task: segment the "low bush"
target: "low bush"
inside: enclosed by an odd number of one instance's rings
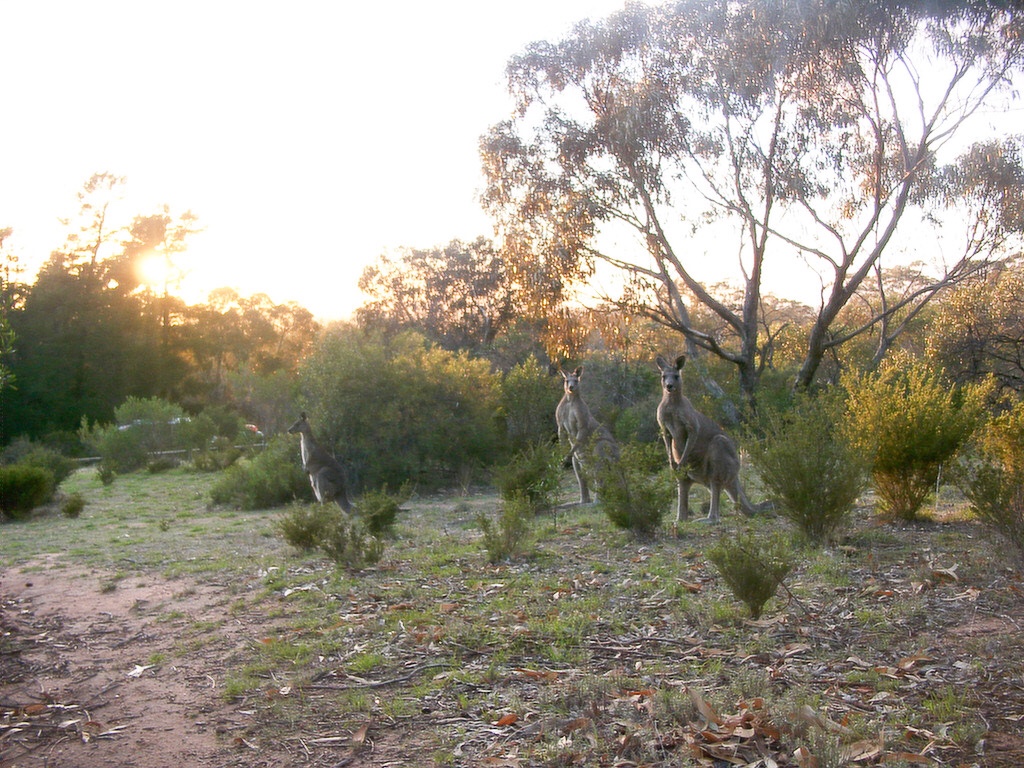
[[[313,497],[308,477],[302,469],[298,451],[294,441],[286,435],[281,435],[268,442],[266,449],[254,458],[239,462],[229,467],[211,489],[211,500],[216,504],[221,504],[247,510],[277,507],[298,500],[312,501]]]
[[[306,553],[320,550],[340,567],[356,568],[378,562],[385,549],[384,536],[391,533],[391,523],[385,523],[389,515],[380,513],[384,507],[398,509],[396,498],[383,492],[376,492],[368,507],[376,512],[376,517],[350,516],[334,504],[297,504],[276,522],[276,527],[287,543]]]
[[[535,513],[551,509],[556,501],[561,476],[559,454],[557,448],[549,442],[540,442],[519,451],[507,463],[496,468],[494,472],[494,481],[502,499],[507,501],[521,497],[528,503]]]
[[[759,425],[763,439],[748,441],[748,449],[763,485],[776,503],[779,513],[791,521],[810,541],[828,543],[849,516],[858,499],[869,485],[869,462],[866,454],[852,445],[842,428],[844,404],[838,394],[823,394],[816,397],[802,397],[790,410],[766,414]]]
[[[305,552],[312,552],[320,546],[324,538],[324,534],[332,516],[338,513],[320,504],[302,504],[296,505],[277,521],[275,525],[287,543]]]
[[[529,500],[522,496],[515,496],[504,501],[495,521],[483,513],[477,516],[477,523],[483,535],[483,542],[488,554],[489,562],[496,563],[515,558],[523,553],[528,545],[532,520],[535,515],[534,509]]]
[[[1017,556],[1024,556],[1024,403],[1018,403],[1013,409],[993,419],[982,432],[970,450],[955,466],[952,473],[954,482],[966,496],[976,517],[1015,548]]]
[[[410,494],[404,486],[398,494],[389,493],[386,487],[369,491],[361,495],[355,505],[358,517],[371,535],[376,536],[390,537],[394,535],[394,525],[398,514],[401,510],[401,504],[408,500]]]
[[[761,616],[764,606],[776,593],[779,587],[794,566],[794,552],[782,534],[776,533],[760,539],[748,532],[734,537],[720,539],[707,553],[707,557],[714,565],[736,598],[746,605],[755,621]]]
[[[17,440],[5,448],[0,463],[7,464],[19,464],[38,467],[51,471],[55,488],[73,472],[76,466],[75,462],[57,450],[26,440]]]
[[[64,516],[70,518],[78,518],[85,507],[86,501],[80,492],[75,492],[68,495],[61,503],[61,511]]]
[[[622,447],[620,461],[608,461],[602,464],[596,473],[599,503],[611,522],[617,527],[626,530],[639,537],[646,538],[655,535],[661,526],[665,512],[669,509],[675,496],[675,485],[660,447],[653,443],[641,445],[633,444]]]
[[[53,474],[50,470],[27,464],[14,464],[0,467],[0,509],[6,517],[17,520],[27,518],[32,510],[46,503],[52,498],[55,486]]]
[[[950,460],[968,440],[981,422],[991,387],[987,384],[952,387],[939,374],[920,362],[894,359],[878,372],[854,378],[846,386],[848,393],[848,426],[851,441],[871,457],[871,472],[883,516],[913,521],[936,486],[942,465]]]
[[[364,522],[350,517],[339,509],[329,516],[322,531],[319,547],[338,567],[359,568],[377,563],[382,557],[385,545],[382,539],[368,531]]]

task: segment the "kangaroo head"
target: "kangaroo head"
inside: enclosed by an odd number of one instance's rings
[[[306,429],[308,429],[308,423],[306,413],[302,412],[299,419],[286,431],[290,434],[295,434],[303,432]]]
[[[656,362],[661,372],[661,380],[662,386],[665,392],[670,393],[681,391],[682,382],[681,377],[681,370],[685,362],[685,356],[680,355],[673,364],[668,363],[662,355],[657,357]]]
[[[578,391],[582,374],[582,366],[578,366],[572,373],[566,373],[560,370],[564,380],[564,389],[567,394],[573,394]]]

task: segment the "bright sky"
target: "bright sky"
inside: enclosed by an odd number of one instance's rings
[[[191,209],[205,231],[195,237],[183,266],[191,272],[182,292],[191,301],[204,301],[209,289],[230,285],[246,295],[263,291],[276,302],[298,301],[324,321],[348,316],[361,300],[356,284],[363,267],[382,253],[404,246],[428,247],[493,233],[477,201],[483,182],[478,154],[478,138],[510,111],[503,71],[508,59],[533,40],[562,38],[579,19],[599,19],[623,7],[623,0],[518,0],[514,3],[473,0],[346,2],[342,0],[87,0],[0,0],[0,226],[15,229],[6,246],[26,265],[29,280],[51,251],[63,244],[65,231],[58,221],[78,213],[76,195],[94,172],[128,177],[123,218],[156,213],[167,203],[173,216]]]

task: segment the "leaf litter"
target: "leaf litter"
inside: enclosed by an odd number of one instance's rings
[[[113,574],[52,558],[5,571],[0,579],[0,766],[168,766],[361,765],[544,766],[549,765],[822,768],[838,764],[997,768],[1024,765],[1024,594],[1018,573],[981,545],[971,523],[893,527],[876,541],[851,543],[833,556],[846,559],[845,579],[818,582],[808,570],[790,577],[801,604],[779,597],[759,621],[745,619],[741,610],[710,610],[732,599],[699,554],[709,535],[700,533],[641,546],[591,524],[546,534],[539,557],[490,567],[481,555],[453,554],[443,572],[414,572],[416,537],[395,544],[390,560],[337,586],[328,564],[297,559],[238,583],[213,585],[144,573],[104,592]],[[266,685],[230,698],[223,691],[231,672],[282,643],[333,634],[342,638],[334,652],[295,664],[283,661],[261,672]],[[310,631],[303,599],[322,600],[334,613]],[[380,658],[367,672],[349,666],[368,653]],[[267,592],[266,583],[288,573],[288,585]],[[242,597],[250,602],[246,611],[226,610]],[[931,549],[957,559],[938,565]],[[200,642],[189,634],[193,626],[207,626]],[[572,621],[585,622],[585,632],[571,633]],[[677,571],[658,570],[675,559]]]

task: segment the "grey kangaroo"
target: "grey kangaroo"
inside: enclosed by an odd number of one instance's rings
[[[563,462],[564,466],[573,468],[579,487],[581,504],[589,504],[592,500],[583,464],[585,454],[591,452],[596,464],[600,467],[619,458],[619,448],[610,432],[592,414],[579,392],[583,368],[579,366],[571,373],[560,372],[563,377],[564,394],[556,409],[556,419],[559,441],[565,436],[570,444],[570,450]]]
[[[757,511],[747,498],[739,480],[740,460],[736,445],[713,420],[698,411],[682,392],[681,370],[685,362],[685,356],[679,356],[673,366],[661,356],[656,361],[660,370],[663,396],[657,410],[657,419],[667,451],[670,466],[676,473],[678,492],[676,524],[689,518],[689,492],[694,481],[709,488],[711,499],[707,522],[718,522],[720,515],[720,497],[723,489],[745,515],[751,516]]]
[[[319,503],[334,501],[347,513],[351,513],[352,509],[347,492],[343,466],[316,441],[304,411],[298,420],[287,430],[289,434],[299,434],[301,455],[304,471],[308,474],[312,488]]]

